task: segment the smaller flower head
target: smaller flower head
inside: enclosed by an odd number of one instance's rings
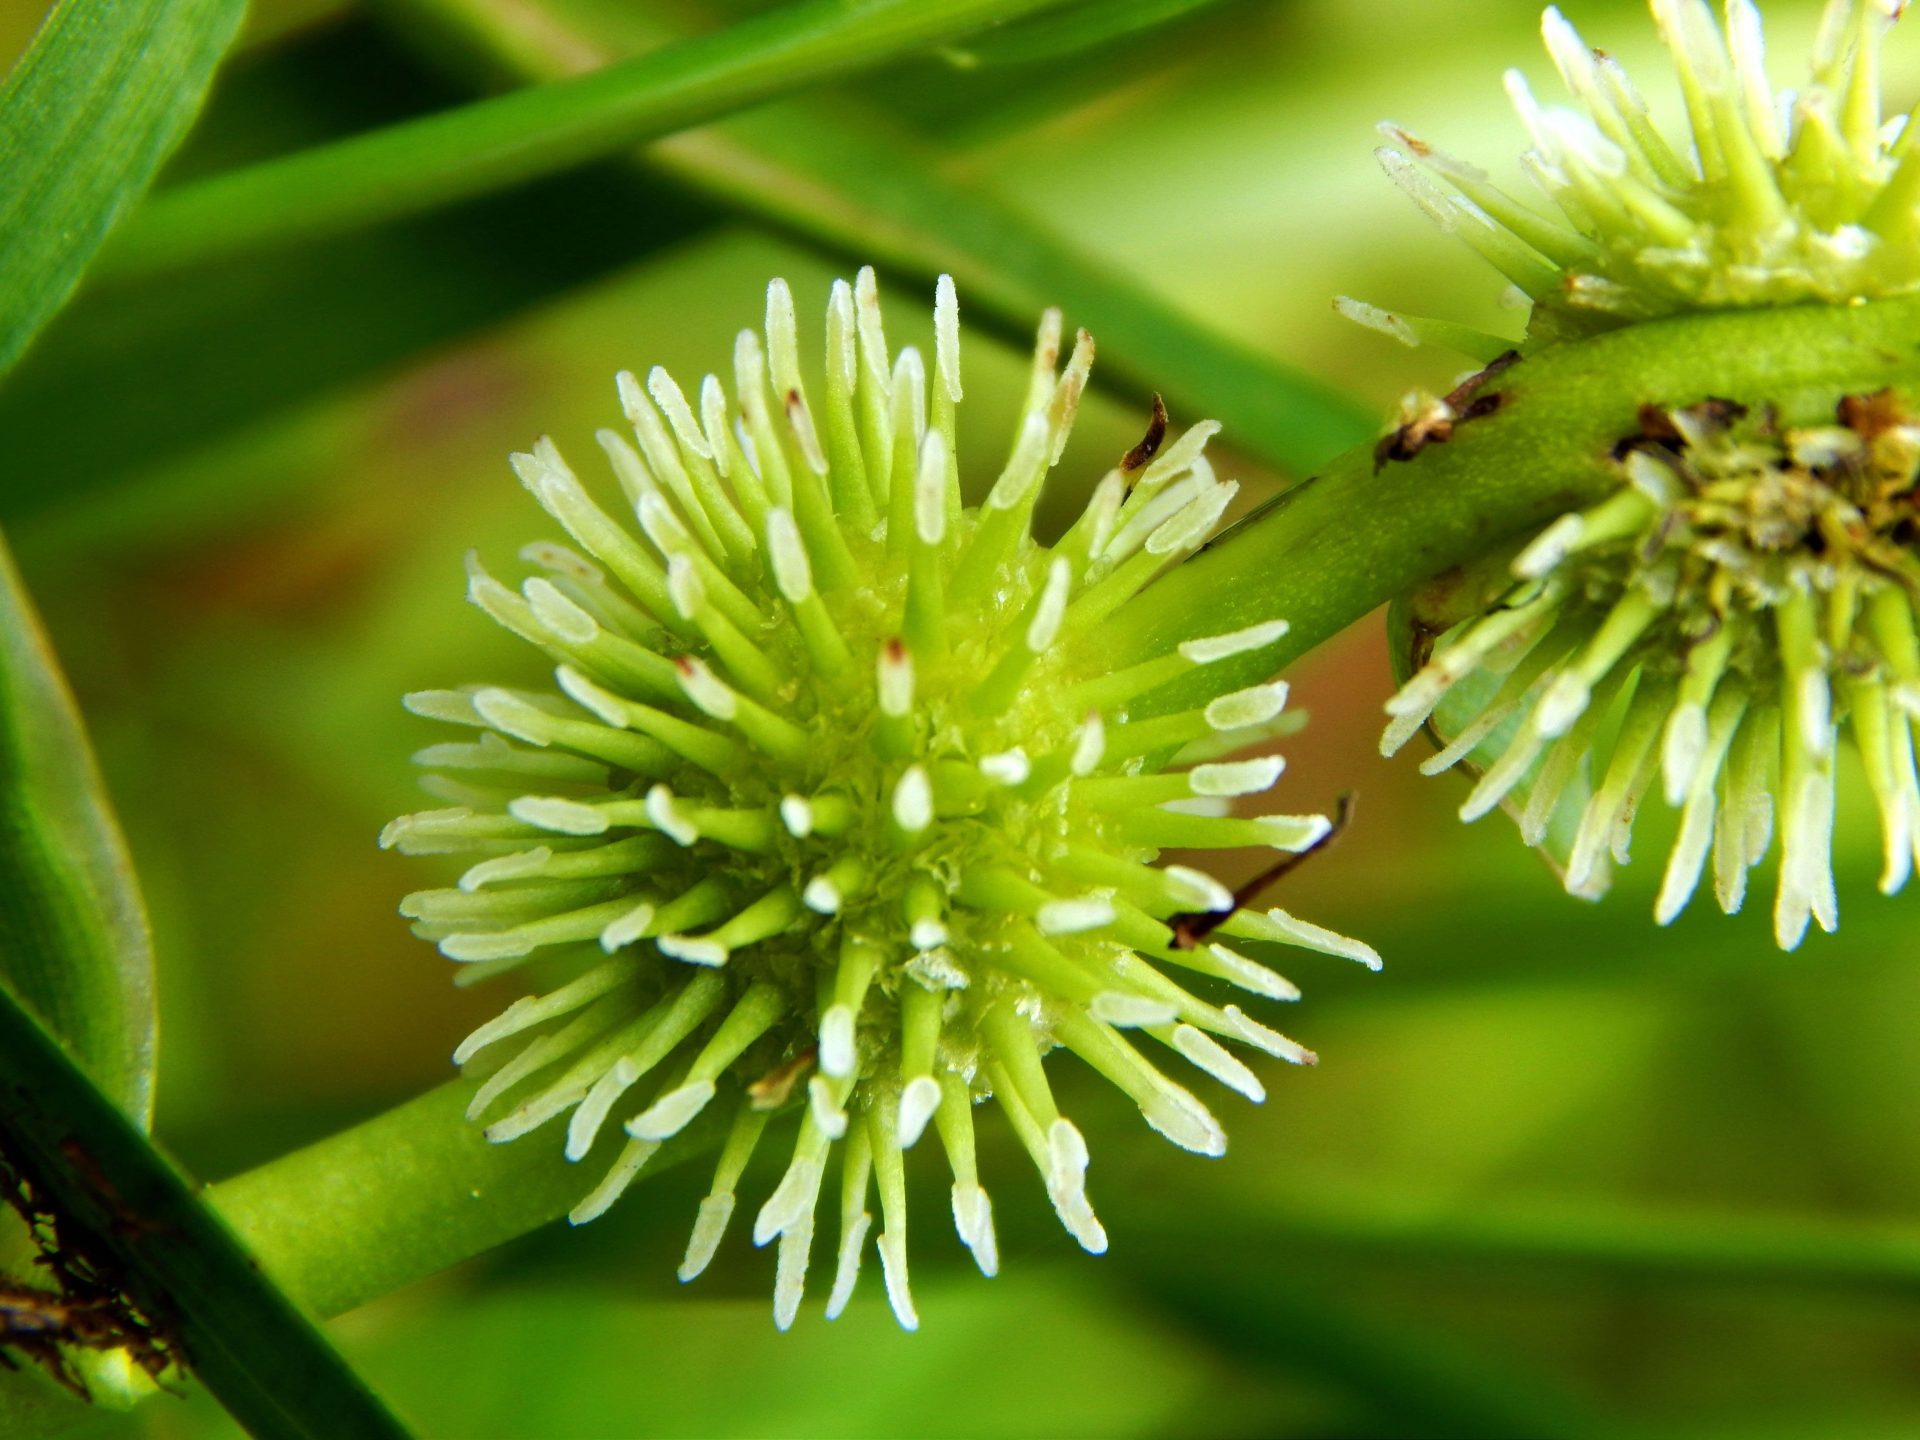
[[[1674,62],[1690,132],[1681,145],[1663,137],[1619,62],[1589,47],[1555,7],[1543,15],[1545,45],[1576,106],[1544,106],[1518,71],[1508,72],[1507,88],[1531,142],[1521,161],[1548,208],[1518,200],[1480,171],[1392,124],[1381,127],[1390,144],[1377,152],[1388,173],[1426,212],[1500,271],[1533,307],[1531,340],[1563,339],[1675,312],[1882,297],[1920,289],[1920,145],[1903,117],[1887,124],[1881,109],[1879,48],[1885,31],[1904,7],[1903,0],[1828,0],[1804,89],[1776,94],[1766,74],[1760,14],[1751,0],[1727,0],[1722,25],[1703,0],[1650,0],[1655,21]],[[1412,343],[1423,338],[1473,351],[1470,331],[1343,301],[1345,313]]]
[[[879,1197],[878,1252],[892,1309],[911,1328],[904,1154],[932,1128],[951,1166],[953,1224],[985,1274],[998,1268],[992,1211],[975,1162],[974,1107],[994,1098],[1064,1226],[1090,1252],[1107,1246],[1087,1193],[1088,1147],[1056,1101],[1043,1059],[1064,1048],[1115,1085],[1177,1146],[1218,1156],[1226,1139],[1212,1113],[1141,1048],[1154,1046],[1256,1102],[1263,1082],[1224,1042],[1300,1064],[1313,1056],[1239,1008],[1203,996],[1220,981],[1270,1001],[1299,993],[1244,949],[1289,944],[1378,964],[1370,949],[1277,910],[1250,913],[1201,869],[1155,862],[1162,847],[1306,849],[1328,831],[1322,816],[1232,816],[1233,799],[1266,791],[1282,771],[1278,757],[1225,758],[1284,727],[1285,685],[1205,689],[1222,660],[1271,650],[1287,628],[1278,618],[1112,669],[1102,631],[1152,611],[1155,577],[1206,542],[1235,492],[1206,461],[1211,421],[1169,437],[1163,412],[1052,546],[1034,540],[1028,521],[1066,444],[1094,352],[1083,331],[1063,364],[1059,313],[1043,320],[1023,416],[982,505],[963,505],[954,418],[962,394],[957,303],[949,280],[937,288],[934,362],[887,347],[872,272],[832,289],[819,409],[810,401],[788,287],[770,287],[765,334],[738,337],[733,397],[710,375],[691,399],[664,370],[618,380],[632,435],[599,434],[623,500],[607,508],[545,439],[512,463],[575,549],[542,540],[521,553],[534,572],[514,589],[472,564],[470,598],[556,663],[553,689],[478,687],[410,696],[415,712],[478,732],[420,754],[448,808],[394,821],[384,842],[411,853],[465,852],[473,861],[456,887],[408,896],[402,911],[473,979],[525,973],[537,988],[464,1041],[455,1058],[491,1066],[471,1108],[497,1142],[565,1118],[565,1154],[581,1160],[609,1125],[625,1132],[626,1148],[571,1215],[580,1224],[605,1211],[663,1143],[711,1108],[734,1111],[710,1196],[702,1203],[680,1277],[702,1272],[727,1230],[750,1154],[789,1095],[802,1109],[786,1173],[752,1219],[755,1244],[778,1243],[775,1319],[789,1325],[800,1304],[829,1157],[838,1150],[840,1239],[829,1317],[851,1296]],[[1142,700],[1177,679],[1201,682],[1197,707],[1156,715]],[[1218,922],[1199,944],[1182,916]]]
[[[1920,776],[1916,776],[1913,725],[1920,716],[1920,648],[1914,609],[1920,590],[1920,426],[1889,393],[1843,400],[1835,424],[1791,430],[1723,401],[1643,416],[1643,432],[1618,447],[1621,487],[1606,501],[1553,522],[1511,560],[1512,584],[1487,610],[1453,628],[1392,702],[1383,750],[1391,754],[1440,711],[1450,716],[1442,751],[1422,768],[1440,772],[1483,748],[1492,758],[1461,811],[1471,821],[1516,794],[1522,835],[1537,846],[1561,829],[1567,890],[1590,897],[1607,889],[1610,861],[1624,863],[1641,795],[1655,785],[1682,816],[1655,909],[1664,925],[1685,907],[1710,860],[1721,908],[1740,908],[1748,870],[1768,852],[1777,821],[1783,845],[1774,922],[1779,945],[1794,948],[1812,919],[1831,932],[1838,921],[1831,862],[1836,737],[1850,730],[1878,807],[1885,845],[1884,893],[1904,885],[1920,845]]]

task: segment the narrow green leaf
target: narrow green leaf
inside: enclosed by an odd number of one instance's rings
[[[1028,21],[949,49],[949,57],[961,65],[1017,64],[1056,59],[1100,46],[1179,19],[1191,13],[1218,4],[1223,0],[1083,0],[1075,7]]]
[[[959,39],[979,29],[1046,10],[1066,0],[805,0],[759,18],[586,75],[408,122],[189,185],[156,198],[127,229],[107,258],[107,269],[123,277],[223,259],[268,245],[319,239],[550,174],[795,89],[843,77],[900,56]]]
[[[1139,1292],[1220,1352],[1263,1367],[1277,1364],[1323,1385],[1334,1385],[1364,1407],[1377,1430],[1362,1432],[1411,1436],[1478,1437],[1603,1435],[1606,1431],[1576,1400],[1526,1373],[1503,1356],[1484,1354],[1435,1327],[1382,1319],[1326,1282],[1310,1278],[1311,1266],[1257,1264],[1245,1253],[1202,1260],[1189,1247],[1157,1250],[1144,1256],[1133,1271]]]
[[[154,1033],[152,958],[146,919],[128,856],[75,706],[5,544],[0,538],[0,982],[10,987],[54,1028],[102,1090],[143,1128],[150,1120]]]
[[[750,114],[648,147],[637,161],[756,219],[770,223],[860,262],[928,283],[941,271],[953,274],[969,316],[1025,342],[1042,308],[1057,304],[1099,339],[1099,381],[1142,395],[1159,388],[1178,416],[1219,418],[1233,444],[1293,473],[1304,473],[1374,432],[1373,413],[1326,383],[1266,358],[1190,319],[1141,286],[1107,268],[1071,240],[1041,229],[981,187],[945,177],[939,157],[909,139],[881,114],[805,100]],[[487,83],[546,81],[672,38],[658,5],[504,3],[500,0],[385,0],[400,36],[433,58],[452,51]]]
[[[245,7],[244,0],[61,0],[0,91],[0,297],[0,374],[13,365],[36,333],[73,292],[89,262],[125,210],[139,197],[195,116],[220,56],[232,39]]]
[[[118,1280],[176,1346],[180,1357],[250,1434],[262,1440],[379,1440],[407,1433],[337,1355],[310,1320],[265,1277],[257,1261],[111,1098],[92,1085],[59,1044],[4,987],[0,987],[0,1149],[61,1217],[65,1246],[83,1234],[89,1253],[115,1266]]]
[[[1430,1199],[1385,1193],[1377,1186],[1309,1184],[1295,1187],[1283,1201],[1219,1218],[1221,1235],[1250,1245],[1279,1234],[1321,1253],[1331,1250],[1388,1263],[1464,1263],[1538,1272],[1582,1271],[1676,1286],[1724,1284],[1855,1294],[1910,1295],[1920,1282],[1920,1231],[1912,1223],[1874,1218],[1755,1213],[1729,1209],[1644,1207],[1602,1198],[1487,1202],[1483,1197],[1456,1207],[1435,1206]]]

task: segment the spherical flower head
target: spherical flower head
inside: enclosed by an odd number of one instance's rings
[[[1703,0],[1650,0],[1654,19],[1674,62],[1690,133],[1680,144],[1663,137],[1620,63],[1585,42],[1555,7],[1545,10],[1545,44],[1575,106],[1543,105],[1518,71],[1509,71],[1506,86],[1531,142],[1521,162],[1546,204],[1527,203],[1495,184],[1485,173],[1389,123],[1379,158],[1391,177],[1433,218],[1499,270],[1532,308],[1529,343],[1571,338],[1662,315],[1715,309],[1871,299],[1920,290],[1920,142],[1902,117],[1887,124],[1881,109],[1879,48],[1905,0],[1828,0],[1813,51],[1808,82],[1799,92],[1776,93],[1767,77],[1760,15],[1751,0],[1726,0],[1723,24]],[[1342,301],[1346,314],[1413,344],[1425,338],[1476,354],[1486,340],[1460,327]]]
[[[1439,713],[1449,715],[1441,751],[1424,768],[1437,773],[1477,752],[1491,757],[1461,812],[1473,820],[1512,796],[1525,840],[1560,852],[1568,891],[1592,897],[1608,888],[1610,861],[1624,863],[1642,793],[1656,784],[1681,819],[1655,908],[1662,925],[1681,913],[1711,857],[1718,903],[1730,913],[1743,903],[1747,871],[1770,849],[1778,803],[1782,850],[1774,923],[1779,945],[1795,948],[1813,919],[1830,932],[1838,922],[1831,862],[1836,738],[1850,730],[1879,811],[1886,855],[1881,890],[1893,894],[1907,881],[1920,841],[1920,777],[1916,776],[1913,725],[1920,712],[1920,647],[1913,604],[1920,593],[1920,425],[1890,393],[1843,399],[1834,424],[1794,429],[1725,401],[1642,415],[1642,430],[1616,448],[1622,487],[1602,503],[1557,519],[1511,559],[1511,589],[1450,631],[1392,703],[1383,749],[1390,754]]]
[[[1170,438],[1163,411],[1053,545],[1028,530],[1037,500],[1066,443],[1094,353],[1083,331],[1062,367],[1060,315],[1045,316],[1012,450],[979,507],[963,505],[954,429],[961,388],[957,303],[950,280],[937,286],[935,363],[887,348],[872,271],[831,291],[820,405],[810,401],[788,287],[770,286],[765,334],[738,337],[733,398],[709,375],[693,400],[663,370],[618,379],[633,438],[600,432],[623,503],[597,500],[547,439],[512,463],[574,548],[542,541],[521,552],[535,572],[514,590],[471,563],[473,602],[556,662],[554,690],[475,687],[409,696],[415,712],[479,731],[419,755],[447,808],[394,821],[384,842],[410,853],[463,852],[475,858],[455,887],[410,895],[401,908],[471,979],[524,971],[539,987],[464,1041],[455,1059],[490,1066],[470,1111],[501,1142],[565,1116],[565,1154],[581,1160],[608,1125],[625,1130],[626,1148],[571,1216],[579,1224],[604,1212],[662,1144],[712,1107],[735,1110],[680,1276],[693,1279],[716,1252],[755,1142],[790,1096],[802,1110],[789,1166],[751,1225],[755,1244],[779,1243],[774,1316],[786,1327],[799,1306],[829,1153],[840,1152],[840,1250],[827,1315],[848,1303],[871,1226],[868,1193],[878,1187],[884,1287],[902,1325],[917,1324],[907,1282],[904,1154],[933,1127],[951,1165],[953,1223],[984,1273],[998,1268],[991,1207],[975,1166],[973,1109],[990,1096],[1029,1155],[1063,1224],[1090,1252],[1106,1246],[1086,1191],[1087,1146],[1055,1101],[1043,1058],[1064,1048],[1125,1092],[1155,1129],[1186,1150],[1218,1156],[1226,1140],[1211,1112],[1144,1053],[1159,1046],[1256,1102],[1263,1083],[1222,1041],[1302,1064],[1312,1054],[1210,992],[1222,982],[1274,1001],[1299,992],[1245,950],[1294,945],[1378,965],[1372,950],[1280,911],[1252,912],[1202,870],[1155,862],[1162,848],[1304,850],[1328,832],[1322,816],[1233,816],[1231,802],[1274,784],[1279,758],[1224,758],[1285,728],[1283,683],[1205,694],[1204,676],[1222,660],[1269,650],[1287,628],[1279,618],[1112,669],[1102,633],[1153,616],[1155,578],[1206,541],[1236,491],[1206,461],[1211,421]],[[1160,686],[1200,678],[1203,705],[1167,714],[1142,704]]]

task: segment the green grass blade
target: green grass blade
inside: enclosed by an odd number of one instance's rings
[[[1373,435],[1377,417],[1335,388],[1222,337],[999,202],[987,189],[943,177],[940,157],[911,141],[881,115],[803,100],[651,146],[638,161],[751,217],[902,277],[929,282],[942,270],[954,275],[971,322],[985,314],[1001,332],[1026,340],[1042,308],[1056,304],[1098,336],[1099,379],[1139,394],[1160,388],[1177,415],[1221,419],[1233,444],[1296,474]],[[383,0],[402,37],[431,55],[458,53],[488,83],[548,81],[584,63],[607,64],[670,35],[655,6],[503,4],[498,0]]]
[[[1676,1286],[1724,1284],[1852,1294],[1911,1295],[1920,1282],[1920,1227],[1881,1220],[1758,1214],[1744,1211],[1639,1207],[1603,1200],[1482,1201],[1441,1210],[1424,1198],[1405,1198],[1360,1185],[1333,1186],[1309,1183],[1261,1210],[1219,1216],[1220,1233],[1252,1243],[1280,1236],[1323,1255],[1331,1250],[1392,1265],[1464,1263],[1540,1273],[1582,1271]]]
[[[1366,1414],[1367,1433],[1425,1437],[1596,1436],[1614,1433],[1589,1416],[1573,1396],[1559,1393],[1504,1356],[1486,1354],[1436,1327],[1382,1318],[1329,1283],[1313,1279],[1311,1262],[1262,1264],[1256,1252],[1202,1262],[1187,1248],[1156,1250],[1136,1264],[1136,1288],[1174,1321],[1221,1353],[1261,1367],[1277,1365],[1341,1391]]]
[[[1073,7],[1014,26],[963,45],[951,47],[949,54],[960,65],[1025,64],[1071,56],[1170,23],[1223,0],[1083,0]]]
[[[115,223],[144,190],[191,122],[245,7],[237,0],[61,0],[0,91],[0,296],[0,374],[13,365],[42,325],[63,305]]]
[[[189,185],[156,198],[125,231],[107,258],[107,270],[125,277],[227,258],[264,246],[324,238],[550,174],[789,92],[966,36],[981,28],[1051,9],[1065,0],[808,0],[587,75],[408,122]]]
[[[90,750],[78,711],[7,551],[0,539],[0,977],[52,1025],[101,1089],[142,1126],[149,1121],[155,1028],[151,947],[144,911],[125,846]]]
[[[8,991],[0,990],[0,1149],[61,1217],[63,1246],[84,1234],[86,1246],[176,1343],[178,1355],[248,1432],[261,1440],[382,1440],[407,1434],[332,1349],[311,1321],[269,1281],[236,1236],[114,1102],[91,1083],[58,1043]]]

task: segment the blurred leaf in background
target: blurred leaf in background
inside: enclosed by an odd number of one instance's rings
[[[872,1284],[833,1327],[811,1310],[782,1338],[766,1316],[770,1257],[736,1240],[692,1291],[672,1279],[701,1179],[670,1174],[587,1231],[548,1231],[340,1321],[342,1347],[431,1436],[1632,1434],[1885,1436],[1918,1432],[1920,968],[1912,899],[1876,897],[1873,834],[1837,836],[1845,929],[1792,958],[1772,952],[1763,915],[1650,924],[1656,874],[1643,857],[1600,907],[1571,902],[1493,818],[1463,831],[1447,786],[1373,753],[1391,673],[1377,620],[1316,654],[1290,677],[1313,725],[1287,742],[1286,808],[1324,808],[1350,787],[1363,796],[1354,834],[1288,881],[1286,902],[1377,944],[1386,974],[1289,954],[1306,997],[1288,1029],[1323,1055],[1318,1070],[1273,1075],[1263,1110],[1221,1097],[1232,1153],[1213,1163],[1162,1148],[1094,1084],[1059,1082],[1087,1123],[1113,1253],[1088,1262],[1048,1229],[1009,1135],[984,1137],[983,1171],[1005,1176],[1003,1276],[985,1283],[937,1225],[915,1237],[922,1331],[894,1333]],[[154,914],[165,1035],[157,1129],[198,1174],[230,1174],[443,1080],[454,1041],[495,1006],[460,990],[392,911],[427,870],[376,852],[372,837],[413,799],[407,757],[430,733],[397,705],[405,689],[519,675],[520,653],[460,601],[464,550],[507,555],[538,528],[503,456],[544,432],[575,448],[618,414],[610,375],[621,366],[719,370],[776,272],[794,281],[802,315],[862,259],[788,217],[749,214],[724,190],[613,162],[330,244],[166,283],[83,292],[0,393],[11,464],[1,510],[93,730]],[[1532,0],[1424,0],[1382,8],[1328,0],[1245,0],[1216,6],[1135,5],[1167,23],[1055,45],[1032,29],[959,65],[927,59],[746,118],[767,128],[826,109],[870,146],[909,144],[951,182],[1266,363],[1316,378],[1368,414],[1464,365],[1347,327],[1328,302],[1347,292],[1511,331],[1495,287],[1433,235],[1367,158],[1383,116],[1472,154],[1518,150],[1496,82],[1510,64],[1545,82]],[[254,34],[170,178],[179,181],[460,102],[485,68],[388,4],[255,8]],[[972,444],[1003,441],[1025,376],[1011,325],[962,286]],[[1087,482],[1140,431],[1132,385],[1091,397],[1062,476]],[[210,1403],[161,1399],[96,1433],[188,1438],[233,1433]],[[1654,43],[1637,0],[1587,0],[1570,17],[1632,64]],[[588,14],[586,0],[467,1],[535,28]],[[734,0],[646,7],[695,31],[767,7]],[[1768,7],[1782,54],[1811,32],[1814,5]],[[1920,95],[1920,45],[1893,43],[1892,95]],[[847,161],[847,194],[879,207],[887,179]],[[1243,453],[1232,471],[1266,494],[1288,477]],[[918,334],[905,276],[887,287],[903,341]],[[914,1165],[924,1214],[945,1206],[941,1178]]]

